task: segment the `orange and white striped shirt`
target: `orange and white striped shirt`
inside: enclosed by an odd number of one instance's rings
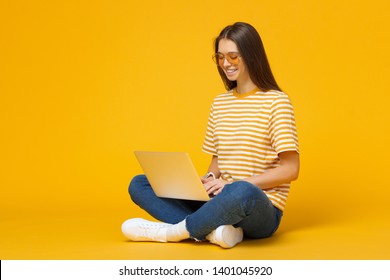
[[[285,93],[273,90],[264,92],[257,89],[249,93],[239,94],[234,90],[219,95],[215,98],[210,111],[205,139],[202,150],[218,157],[218,166],[221,173],[221,178],[228,181],[234,181],[261,174],[270,169],[277,167],[280,163],[278,154],[287,151],[299,151],[299,147],[293,108],[289,98]],[[263,190],[275,207],[283,211],[286,203],[291,183],[286,183],[279,186]]]

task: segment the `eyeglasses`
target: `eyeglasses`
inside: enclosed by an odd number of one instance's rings
[[[239,64],[241,56],[240,55],[238,52],[229,52],[225,54],[219,53],[215,53],[212,57],[213,61],[219,66],[222,67],[226,58],[230,64],[236,65]]]

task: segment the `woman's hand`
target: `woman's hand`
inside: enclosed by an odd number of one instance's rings
[[[220,179],[207,178],[206,180],[210,179],[212,179],[203,184],[209,196],[215,196],[217,195],[221,192],[225,185],[229,183],[230,182]]]
[[[214,177],[209,176],[211,177],[204,178],[206,177],[201,177],[201,180],[203,184],[205,184],[215,179],[212,178]]]

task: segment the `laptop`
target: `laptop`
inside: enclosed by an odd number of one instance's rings
[[[157,196],[167,198],[172,198],[189,200],[206,201],[210,200],[210,198],[206,191],[196,170],[188,154],[184,152],[163,152],[141,151],[134,151],[135,155],[152,187]]]

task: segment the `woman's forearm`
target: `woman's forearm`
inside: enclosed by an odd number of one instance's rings
[[[208,171],[209,172],[213,172],[216,178],[219,178],[221,174],[218,167],[218,157],[214,155],[213,154],[212,160],[209,166]]]
[[[244,180],[253,184],[261,188],[262,189],[266,189],[278,186],[284,183],[288,183],[297,179],[299,172],[299,154],[295,152],[284,152],[279,155],[281,160],[281,164],[277,167],[269,170],[262,174],[254,176],[244,179]]]

